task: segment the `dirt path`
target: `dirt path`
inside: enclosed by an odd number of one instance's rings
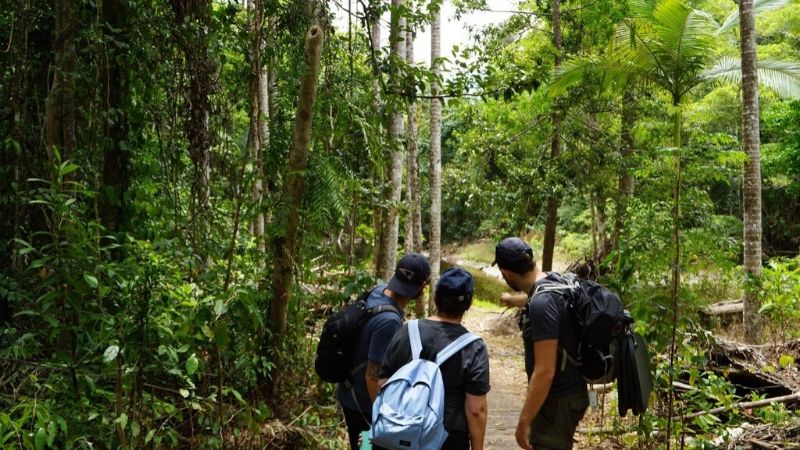
[[[487,423],[486,450],[506,450],[517,449],[514,434],[527,383],[524,370],[524,355],[514,320],[510,316],[511,312],[503,312],[474,308],[468,312],[465,322],[467,328],[483,337],[489,350],[490,360],[490,375],[491,389],[488,395],[489,418]]]
[[[491,310],[475,307],[468,312],[464,322],[466,328],[483,337],[489,350],[491,390],[488,395],[489,411],[486,438],[486,450],[518,450],[514,435],[519,414],[524,401],[527,382],[524,367],[524,355],[518,329],[512,311]],[[576,437],[575,449],[609,449],[620,448],[612,443],[596,437],[592,438],[579,433]],[[578,428],[595,427],[599,425],[600,414],[590,409]],[[611,409],[612,403],[610,398],[605,401],[607,411]],[[611,416],[606,412],[606,425]]]

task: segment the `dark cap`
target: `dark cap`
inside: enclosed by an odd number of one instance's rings
[[[496,246],[495,253],[495,259],[491,265],[497,264],[500,268],[518,272],[529,266],[533,260],[533,255],[532,248],[520,238],[516,237],[509,237],[504,239]]]
[[[404,297],[413,298],[417,297],[423,286],[429,279],[431,271],[429,263],[426,257],[417,253],[411,253],[402,257],[397,264],[393,277],[389,281],[387,288],[392,291]]]
[[[457,267],[446,270],[440,277],[436,286],[435,295],[437,299],[451,299],[460,302],[470,301],[473,295],[473,279],[471,274],[467,271]]]

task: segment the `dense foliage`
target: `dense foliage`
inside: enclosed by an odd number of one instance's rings
[[[506,21],[475,33],[472,41],[447,55],[448,71],[441,80],[420,64],[407,63],[390,54],[387,46],[374,52],[366,26],[381,15],[400,14],[412,29],[426,28],[441,2],[410,2],[400,9],[370,1],[371,8],[289,0],[41,0],[11,3],[0,10],[4,49],[0,52],[0,448],[345,448],[331,387],[309,377],[321,310],[338,305],[373,283],[382,212],[397,206],[404,218],[412,210],[406,192],[399,206],[386,199],[392,145],[386,118],[417,105],[423,235],[430,236],[429,105],[426,96],[435,80],[443,83],[442,210],[443,241],[457,244],[513,234],[526,236],[540,252],[549,198],[559,197],[557,258],[562,264],[588,258],[601,267],[603,281],[616,288],[658,354],[669,348],[670,272],[673,264],[675,163],[677,146],[681,159],[680,318],[682,360],[679,369],[658,357],[659,396],[642,429],[663,429],[668,371],[700,386],[697,397],[686,400],[699,409],[736,400],[733,387],[704,369],[703,353],[689,337],[700,333],[698,311],[711,302],[741,297],[745,282],[742,274],[742,166],[748,158],[741,150],[741,91],[735,79],[713,79],[707,72],[739,53],[736,31],[711,39],[716,30],[704,30],[693,46],[689,88],[680,91],[678,102],[661,75],[619,46],[633,41],[632,28],[645,43],[666,37],[652,22],[678,11],[704,18],[696,27],[725,23],[736,4],[720,0],[569,0],[561,2],[562,57],[568,63],[557,71],[553,53],[551,1],[527,1]],[[771,72],[783,90],[761,89],[764,273],[759,289],[768,338],[778,341],[798,338],[800,269],[800,101],[783,98],[800,84],[800,67],[788,63]],[[269,318],[275,292],[270,282],[292,206],[285,193],[300,79],[305,72],[304,34],[317,23],[325,33],[308,166],[302,173],[306,191],[300,206],[301,245],[290,255],[295,282],[288,302],[287,330],[279,334]],[[758,21],[760,56],[775,61],[800,61],[800,5],[764,12]],[[622,87],[603,74],[609,60],[628,72]],[[553,117],[560,117],[561,154],[552,158]],[[457,2],[460,12],[487,8],[481,1]],[[699,421],[685,426],[704,432],[718,424]],[[790,413],[776,409],[772,419],[784,420]],[[620,41],[620,29],[629,26],[628,41]],[[558,75],[570,79],[558,89]]]

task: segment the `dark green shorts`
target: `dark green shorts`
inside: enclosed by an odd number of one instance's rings
[[[539,412],[531,423],[530,443],[535,450],[568,450],[573,448],[573,437],[578,424],[583,417],[585,412],[589,405],[588,393],[584,392],[559,398],[552,398],[548,396]]]

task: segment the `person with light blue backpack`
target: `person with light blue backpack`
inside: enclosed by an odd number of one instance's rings
[[[427,319],[410,321],[394,336],[387,349],[380,371],[381,387],[373,407],[370,436],[375,450],[483,450],[488,411],[486,394],[490,391],[488,350],[482,339],[467,330],[461,323],[465,313],[472,305],[473,283],[471,274],[462,268],[453,268],[444,272],[438,281],[435,292],[436,314]]]

